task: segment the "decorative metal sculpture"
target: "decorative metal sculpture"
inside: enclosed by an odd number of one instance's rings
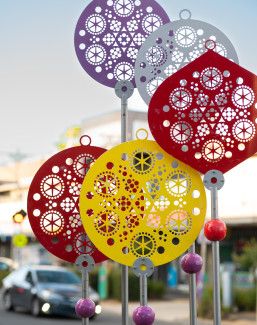
[[[206,201],[204,188],[200,176],[192,169],[168,155],[153,141],[146,140],[147,136],[144,140],[137,140],[121,144],[102,155],[94,164],[85,178],[80,195],[80,212],[83,224],[92,241],[102,252],[115,261],[131,267],[137,258],[149,257],[155,266],[168,262],[180,255],[194,242],[203,225],[205,215]]]
[[[170,77],[159,87],[151,101],[149,109],[149,123],[152,133],[156,140],[163,149],[197,170],[204,173],[215,168],[224,173],[251,156],[257,151],[257,142],[256,125],[257,121],[256,82],[256,76],[238,65],[216,53],[212,50],[208,50],[205,54]]]
[[[79,255],[84,254],[92,256],[95,262],[100,262],[107,259],[102,253],[97,250],[88,237],[83,228],[80,217],[78,204],[80,192],[83,180],[89,169],[99,156],[105,152],[104,148],[90,146],[91,140],[88,136],[81,137],[81,146],[70,148],[56,154],[46,161],[38,171],[33,180],[30,187],[28,197],[28,214],[30,223],[34,233],[42,245],[50,252],[56,256],[68,262],[74,263]],[[85,145],[85,140],[89,140],[89,144]]]
[[[169,23],[161,27],[147,38],[139,51],[135,67],[135,75],[136,85],[144,101],[148,104],[152,96],[158,87],[163,81],[183,67],[197,58],[206,52],[205,43],[209,39],[216,42],[216,47],[215,51],[221,55],[230,59],[238,64],[238,58],[235,50],[232,44],[225,34],[215,27],[202,21],[191,19],[191,12],[188,10],[182,10],[180,13],[180,19]]]
[[[145,1],[139,0],[93,0],[86,8],[81,15],[76,26],[75,37],[75,45],[77,56],[82,66],[90,76],[99,82],[109,87],[115,88],[117,81],[131,81],[135,86],[134,79],[134,67],[138,51],[148,35],[155,31],[162,25],[170,21],[166,13],[156,1],[152,0]]]

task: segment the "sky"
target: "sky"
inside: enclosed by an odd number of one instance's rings
[[[96,117],[100,114],[119,109],[119,100],[115,97],[113,89],[104,86],[89,77],[79,64],[75,52],[73,42],[75,26],[80,15],[90,1],[82,0],[0,0],[0,158],[0,164],[5,162],[10,153],[20,151],[31,157],[48,154],[53,151],[61,135],[68,127],[78,124],[89,117]],[[171,20],[177,20],[181,9],[191,9],[193,19],[203,20],[221,29],[230,39],[237,51],[241,65],[257,75],[257,43],[256,39],[257,29],[257,0],[157,0],[167,12]],[[130,108],[148,109],[136,91],[129,103]]]

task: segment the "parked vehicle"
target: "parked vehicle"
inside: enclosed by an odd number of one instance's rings
[[[35,316],[39,316],[43,314],[51,314],[67,316],[75,316],[75,304],[81,297],[81,279],[74,273],[62,267],[50,266],[26,266],[16,270],[3,279],[3,303],[5,310],[10,311],[15,310],[16,307],[22,307],[30,312]],[[101,314],[101,307],[99,303],[99,295],[90,287],[89,294],[90,298],[96,303],[96,314]]]
[[[0,271],[11,271],[17,268],[17,263],[12,260],[12,259],[4,257],[0,257]]]

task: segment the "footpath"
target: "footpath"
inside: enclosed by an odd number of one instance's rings
[[[165,324],[176,325],[189,325],[189,303],[187,299],[176,299],[160,301],[149,301],[149,306],[154,310],[156,315],[156,319],[155,324],[158,325],[158,321]],[[255,317],[255,313],[239,313],[235,314],[232,314],[229,318],[222,321],[222,325],[256,325]],[[112,300],[108,300],[102,302],[103,311],[110,312],[121,316],[121,305],[119,302]],[[138,307],[139,303],[135,302],[129,303],[129,315],[132,315],[134,309]],[[213,321],[211,320],[199,319],[199,325],[212,325]]]

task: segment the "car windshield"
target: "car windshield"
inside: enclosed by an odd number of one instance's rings
[[[78,284],[81,282],[80,281],[79,277],[75,274],[71,272],[60,271],[44,270],[38,270],[40,271],[36,271],[39,284],[40,283],[55,283],[74,284]]]

